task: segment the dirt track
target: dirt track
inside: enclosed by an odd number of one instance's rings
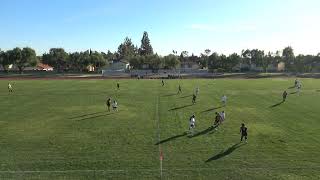
[[[67,77],[0,77],[0,80],[71,80],[75,79],[82,80],[95,80],[102,79],[100,80],[107,79],[131,79],[133,78],[125,77],[93,77],[71,77],[65,76]]]

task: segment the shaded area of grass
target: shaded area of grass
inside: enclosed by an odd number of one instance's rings
[[[204,113],[216,110],[222,108],[224,106],[218,106],[220,107],[210,108],[206,110],[202,111],[200,112],[203,113]]]
[[[176,139],[187,135],[187,132],[184,132],[184,133],[173,136],[166,139],[160,141],[155,144],[156,145],[158,145],[166,142],[171,141]]]
[[[280,102],[275,104],[269,107],[272,108],[273,108],[278,106],[285,102],[286,101],[282,101]]]
[[[186,95],[179,98],[182,98],[192,97],[194,95],[190,94],[192,95]]]
[[[190,135],[189,138],[193,138],[199,136],[204,135],[210,132],[212,132],[213,134],[214,130],[219,126],[217,125],[215,126],[211,126],[206,129],[203,130],[194,134],[195,135]]]
[[[73,119],[80,118],[84,117],[98,114],[107,112],[105,111],[100,111],[98,112],[90,113],[77,116],[71,117],[68,119]]]
[[[185,105],[173,108],[172,108],[167,111],[173,111],[181,109],[188,107],[193,106],[193,104],[188,104],[190,105]]]
[[[102,114],[93,116],[84,117],[76,119],[76,121],[81,121],[91,119],[95,119],[95,118],[108,116],[114,114],[112,113],[104,113],[106,114]]]
[[[244,145],[243,143],[237,143],[233,145],[224,151],[222,151],[214,156],[205,161],[205,162],[209,162],[215,160],[217,160],[224,157],[229,155],[234,151]]]

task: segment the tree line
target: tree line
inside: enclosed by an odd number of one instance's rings
[[[147,32],[144,32],[141,41],[140,47],[133,44],[130,38],[126,37],[123,42],[118,47],[116,52],[107,51],[107,53],[89,50],[85,51],[68,53],[62,48],[51,48],[48,53],[45,53],[41,56],[36,56],[34,49],[27,47],[21,49],[18,47],[11,50],[3,51],[0,48],[0,63],[4,71],[8,72],[8,67],[12,64],[16,66],[21,74],[27,66],[34,66],[39,62],[50,65],[58,72],[66,71],[81,72],[87,71],[88,66],[94,67],[96,71],[111,64],[113,61],[120,60],[130,63],[131,69],[150,69],[154,70],[163,69],[178,69],[182,63],[197,64],[202,69],[207,69],[212,72],[214,71],[223,72],[231,72],[235,71],[235,67],[238,66],[237,70],[244,71],[250,71],[252,65],[262,68],[262,71],[266,72],[269,66],[276,66],[282,61],[285,65],[286,72],[310,72],[314,70],[320,70],[320,52],[316,55],[304,55],[300,54],[295,56],[293,49],[289,46],[280,51],[266,53],[262,50],[256,49],[250,49],[242,50],[241,54],[234,53],[227,56],[207,49],[197,57],[193,54],[189,55],[189,51],[183,51],[179,54],[174,50],[168,55],[164,56],[160,56],[154,52]]]
[[[0,49],[0,63],[4,70],[5,71],[7,72],[8,70],[8,66],[12,64],[16,65],[19,70],[19,72],[23,72],[24,68],[30,66],[35,66],[37,63],[37,59],[35,51],[32,48],[26,47],[22,49],[21,49],[17,47],[11,50],[5,51],[5,52]]]

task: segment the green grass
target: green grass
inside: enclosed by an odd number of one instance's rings
[[[0,171],[0,178],[19,179],[160,179],[159,147],[163,152],[163,179],[309,179],[320,179],[320,80],[312,79],[302,79],[303,87],[301,94],[290,94],[286,102],[273,108],[271,106],[281,101],[282,91],[293,85],[293,79],[280,79],[240,80],[224,79],[214,80],[167,80],[164,88],[159,80],[18,80],[13,82],[15,92],[11,95],[7,91],[7,80],[0,80]],[[215,111],[226,110],[227,120],[217,131],[205,131],[212,123]],[[183,134],[188,128],[188,120],[191,113],[195,113],[197,122],[196,135],[193,137]],[[119,112],[109,112],[105,110],[105,100],[107,96],[117,98],[119,105]],[[242,122],[247,124],[249,136],[249,143],[236,145],[239,141],[239,127]],[[196,86],[200,86],[200,93],[196,105],[190,106],[193,91]],[[224,94],[228,95],[228,106],[219,109],[207,111],[220,105],[220,97]],[[179,82],[182,86],[182,95],[176,95]],[[116,82],[120,82],[121,90],[117,91],[115,87]]]

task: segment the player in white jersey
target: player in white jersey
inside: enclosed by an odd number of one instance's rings
[[[297,85],[297,91],[300,96],[300,93],[302,86],[301,82],[299,81]]]
[[[226,106],[227,101],[227,97],[228,96],[224,95],[221,97],[221,101],[224,106]]]
[[[190,125],[189,127],[189,131],[193,134],[193,132],[195,127],[195,123],[196,119],[195,121],[195,115],[194,114],[190,117],[189,121]]]
[[[223,111],[220,113],[221,121],[222,122],[224,122],[226,116],[225,111]]]
[[[198,96],[200,90],[198,86],[195,91],[195,95]]]
[[[112,107],[114,111],[118,111],[118,104],[116,100],[114,100],[112,104]]]
[[[11,84],[9,82],[8,85],[8,89],[9,93],[13,92],[13,88]]]

